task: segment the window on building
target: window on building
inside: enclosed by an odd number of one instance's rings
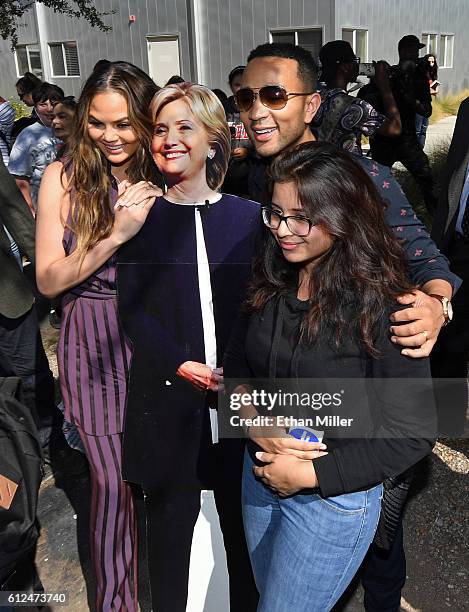
[[[318,57],[320,48],[322,47],[322,29],[298,29],[300,30],[280,31],[271,31],[271,42],[292,43],[301,46],[310,52],[315,59]]]
[[[26,72],[31,72],[39,78],[43,78],[42,64],[39,45],[19,45],[15,47],[15,54],[17,70],[17,76],[21,77]]]
[[[440,41],[439,62],[439,66],[443,68],[453,68],[453,57],[454,39],[454,35],[442,34],[440,37]]]
[[[342,31],[342,40],[347,41],[352,47],[356,56],[360,57],[362,62],[368,62],[368,30],[349,28],[343,28]]]
[[[438,52],[438,34],[434,33],[422,33],[422,43],[426,45],[426,49],[425,54],[432,54],[436,55]]]
[[[56,43],[49,43],[49,50],[52,69],[52,76],[57,77],[63,76],[67,77],[74,76],[80,76],[79,62],[77,46],[77,42],[71,41],[70,42]]]
[[[272,38],[272,42],[277,43],[287,43],[296,44],[296,42],[295,31],[292,31],[288,32],[272,32],[271,34]]]

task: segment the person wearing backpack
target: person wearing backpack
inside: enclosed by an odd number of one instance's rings
[[[36,570],[34,562],[36,545],[39,534],[39,527],[36,515],[39,489],[42,477],[42,455],[38,432],[34,416],[24,402],[21,379],[17,377],[0,377],[0,559],[0,590],[13,591],[40,592],[44,590]],[[0,610],[8,611],[12,609],[0,606]]]

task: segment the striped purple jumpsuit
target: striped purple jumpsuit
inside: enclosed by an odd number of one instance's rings
[[[136,517],[131,489],[121,478],[121,442],[131,348],[118,322],[116,300],[116,265],[114,256],[86,280],[63,295],[63,316],[58,349],[59,379],[65,410],[65,418],[76,425],[84,445],[90,466],[92,493],[90,522],[91,550],[97,584],[97,612],[119,611],[132,612],[137,611],[137,540]],[[66,226],[63,243],[66,254],[72,253],[76,243],[74,234]]]

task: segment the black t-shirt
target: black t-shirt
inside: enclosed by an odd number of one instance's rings
[[[247,385],[261,379],[261,387],[274,383],[270,391],[281,389],[281,379],[288,379],[297,384],[300,392],[308,387],[309,382],[337,380],[339,387],[351,379],[363,386],[364,392],[356,406],[346,401],[340,409],[344,416],[359,415],[355,420],[363,437],[334,437],[334,428],[325,427],[324,440],[328,448],[328,454],[314,461],[321,494],[326,497],[368,488],[393,475],[402,473],[431,451],[433,444],[434,407],[428,359],[408,359],[401,354],[400,347],[392,343],[389,337],[389,314],[397,308],[393,303],[376,324],[374,339],[378,355],[374,358],[366,352],[358,334],[356,306],[351,299],[346,311],[349,328],[337,347],[335,343],[335,329],[326,322],[314,340],[300,339],[300,325],[310,305],[291,294],[270,300],[261,312],[241,315],[233,330],[224,360],[225,381],[230,392],[233,381],[243,380]],[[421,379],[419,390],[425,391],[425,401],[417,403],[416,396],[403,391],[409,387],[396,388],[397,379]],[[384,395],[369,396],[366,391],[373,388],[364,383],[373,378]],[[252,457],[258,448],[253,441],[249,441],[248,447]]]
[[[391,83],[393,92],[401,117],[402,133],[415,133],[415,117],[416,113],[414,100],[417,100],[423,104],[431,103],[431,97],[427,79],[423,71],[418,68],[413,72],[405,71],[401,70],[398,66],[393,67]]]
[[[431,103],[431,96],[426,75],[423,70],[417,67],[414,71],[404,71],[398,65],[391,68],[391,86],[393,95],[401,117],[402,131],[402,135],[412,134],[415,135],[415,101],[417,100],[423,104]],[[378,111],[384,113],[384,107],[380,92],[375,85],[371,83],[360,90],[357,96],[368,102]],[[373,137],[376,140],[387,139],[378,134]]]

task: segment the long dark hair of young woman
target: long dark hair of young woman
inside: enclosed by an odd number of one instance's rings
[[[77,236],[77,250],[83,255],[101,240],[109,235],[112,229],[114,218],[112,209],[102,204],[108,199],[110,188],[109,165],[103,153],[93,143],[88,134],[89,109],[95,95],[105,92],[116,92],[124,97],[128,106],[128,118],[133,129],[138,136],[141,145],[133,157],[127,171],[128,180],[133,183],[143,180],[151,181],[157,184],[161,182],[161,178],[149,151],[151,142],[153,126],[148,110],[152,99],[158,88],[149,76],[139,68],[127,62],[120,61],[104,63],[99,70],[92,73],[86,82],[79,98],[74,132],[71,138],[70,155],[73,165],[71,185],[76,190],[73,230]]]
[[[425,70],[428,80],[433,81],[437,80],[438,76],[438,67],[437,60],[435,55],[430,53],[425,55],[422,59],[422,64]],[[432,66],[429,62],[429,58],[433,58],[434,62]]]
[[[314,224],[322,226],[333,238],[333,245],[317,264],[310,277],[311,306],[303,322],[303,330],[311,341],[324,324],[334,327],[337,347],[344,333],[350,333],[350,301],[353,299],[357,330],[368,352],[374,355],[373,328],[396,297],[412,288],[406,277],[405,255],[384,218],[384,204],[369,177],[359,164],[348,154],[329,144],[314,142],[303,144],[275,159],[270,170],[271,182],[294,182],[305,214]],[[298,285],[298,265],[290,263],[284,258],[270,230],[266,230],[265,247],[255,264],[247,307],[253,311],[260,311],[270,299],[287,292]]]

